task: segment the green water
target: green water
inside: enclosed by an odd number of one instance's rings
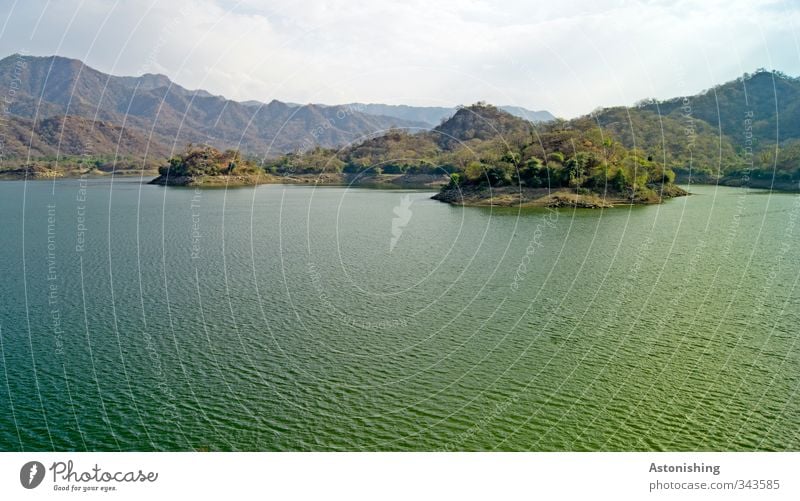
[[[2,219],[0,250],[0,450],[800,450],[800,289],[800,196],[695,186],[694,195],[657,206],[588,211],[457,208],[429,200],[430,193],[331,188],[264,186],[224,191],[166,188],[119,180],[90,180],[83,192],[80,181],[0,183]],[[391,246],[393,218],[400,237]],[[76,250],[80,230],[86,242]]]

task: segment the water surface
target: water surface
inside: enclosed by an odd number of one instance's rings
[[[658,206],[556,211],[451,207],[428,199],[432,193],[286,186],[200,190],[145,186],[136,179],[0,183],[3,239],[0,243],[0,450],[796,450],[800,445],[800,348],[797,341],[800,322],[798,196],[707,186],[692,186],[693,195]]]

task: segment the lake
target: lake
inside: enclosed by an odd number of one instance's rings
[[[230,190],[165,188],[121,178],[0,183],[2,222],[0,249],[0,450],[800,450],[800,289],[800,195],[693,185],[693,195],[653,206],[590,210],[531,210],[454,207],[430,200],[431,192],[268,185]]]

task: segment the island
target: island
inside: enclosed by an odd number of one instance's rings
[[[642,151],[626,147],[589,122],[558,120],[543,124],[534,124],[486,103],[479,103],[460,108],[453,116],[430,131],[391,130],[341,150],[317,148],[310,151],[283,155],[266,163],[264,170],[271,175],[322,176],[349,185],[371,185],[390,184],[408,187],[435,187],[440,191],[432,198],[447,203],[470,206],[564,207],[603,208],[621,204],[651,204],[688,193],[675,184],[675,172]]]
[[[262,182],[269,182],[262,171],[251,161],[244,159],[238,151],[232,149],[221,151],[210,146],[195,147],[190,143],[183,153],[171,157],[167,163],[158,169],[159,175],[148,184],[179,186],[238,186],[258,184]]]
[[[232,187],[262,184],[301,184],[387,188],[438,188],[446,183],[448,178],[427,173],[384,173],[377,169],[363,169],[359,172],[353,172],[342,168],[335,156],[331,157],[320,147],[302,156],[303,162],[310,164],[301,168],[286,161],[293,155],[286,155],[277,160],[265,163],[243,158],[236,150],[221,151],[209,146],[196,147],[190,144],[184,152],[174,156],[163,166],[159,168],[159,175],[148,183],[158,185],[204,187]]]

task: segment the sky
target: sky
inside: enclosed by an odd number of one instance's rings
[[[549,111],[564,118],[585,114],[600,106],[629,105],[647,97],[665,98],[693,94],[762,67],[800,76],[800,0],[550,0],[546,1],[406,0],[397,2],[366,0],[0,0],[0,58],[16,52],[35,55],[59,55],[80,59],[100,71],[118,75],[161,73],[188,89],[201,88],[231,99],[336,104],[352,102],[447,106],[483,101]]]

